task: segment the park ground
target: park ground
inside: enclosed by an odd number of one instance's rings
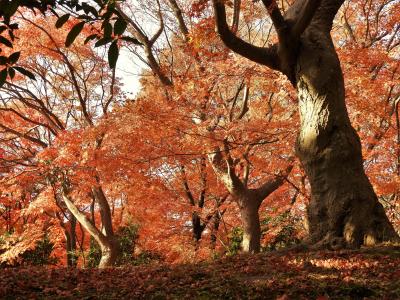
[[[282,300],[295,299],[400,299],[400,246],[369,248],[357,250],[324,251],[285,250],[251,255],[239,255],[217,259],[210,262],[180,265],[155,265],[132,267],[97,269],[30,267],[9,268],[0,270],[0,299],[278,299]]]

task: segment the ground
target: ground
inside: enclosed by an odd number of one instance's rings
[[[309,252],[296,250],[271,252],[254,255],[239,255],[202,263],[172,266],[160,265],[102,269],[79,269],[28,267],[11,268],[0,270],[0,299],[281,299],[400,299],[400,247],[393,246],[356,250],[328,251],[317,251]]]

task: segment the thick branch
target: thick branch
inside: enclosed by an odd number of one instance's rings
[[[207,180],[206,175],[206,161],[204,157],[202,157],[201,160],[200,170],[201,182],[201,189],[198,202],[198,206],[199,208],[203,208],[204,206],[206,191],[206,186]]]
[[[111,237],[114,235],[112,225],[112,218],[109,204],[102,188],[99,186],[100,187],[96,187],[92,188],[92,191],[95,198],[100,208],[100,211],[103,229],[104,229],[104,233],[106,237]]]
[[[288,27],[287,23],[283,17],[278,6],[276,2],[276,0],[262,0],[262,1],[266,8],[270,16],[274,26],[277,32],[279,41],[281,42],[288,37],[284,36],[288,33]]]
[[[246,85],[244,89],[242,104],[241,110],[237,119],[242,119],[244,116],[249,110],[248,104],[249,94],[249,87]]]
[[[243,184],[234,171],[234,167],[231,161],[223,159],[222,154],[219,148],[216,148],[213,153],[209,155],[209,159],[216,174],[223,183],[231,195],[235,195],[236,196],[245,193],[245,188]]]
[[[260,203],[268,196],[277,189],[284,183],[286,178],[292,170],[293,166],[291,165],[284,171],[282,175],[277,176],[273,179],[271,179],[266,182],[258,188],[254,190],[260,202]]]
[[[0,124],[0,128],[2,128],[8,132],[17,136],[28,140],[34,143],[43,147],[44,148],[48,147],[48,144],[44,142],[37,138],[31,136],[26,133],[22,133],[6,126],[2,124]]]
[[[225,6],[221,0],[213,0],[215,18],[216,20],[217,31],[225,45],[233,51],[253,61],[267,66],[275,70],[279,70],[279,62],[277,54],[277,50],[275,45],[271,47],[267,48],[262,47],[258,47],[246,42],[238,37],[230,30],[226,20],[226,13]]]
[[[241,4],[241,0],[234,0],[234,10],[232,19],[231,28],[232,32],[236,34],[238,30],[239,26],[240,12]]]
[[[183,186],[186,196],[189,201],[189,203],[193,206],[195,206],[195,201],[192,193],[191,192],[189,185],[187,181],[186,175],[185,168],[182,164],[180,168],[180,169],[182,176],[182,182]]]
[[[147,63],[153,72],[159,79],[162,84],[166,86],[171,86],[172,84],[171,80],[165,75],[155,57],[152,50],[153,45],[163,31],[164,26],[160,12],[160,27],[158,31],[151,40],[148,37],[140,28],[133,19],[123,12],[123,11],[117,4],[116,9],[121,16],[126,22],[132,26],[135,32],[135,36],[143,45],[143,46],[147,61]]]
[[[160,4],[158,0],[157,0],[158,8],[159,27],[159,28],[152,38],[151,38],[149,42],[150,46],[153,46],[154,42],[155,43],[162,33],[164,29],[164,25],[163,16],[162,16]]]

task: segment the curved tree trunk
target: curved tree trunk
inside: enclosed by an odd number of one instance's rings
[[[102,243],[100,244],[101,254],[101,258],[99,264],[99,268],[111,267],[114,266],[117,260],[119,252],[119,249],[117,241],[113,238],[107,238],[107,242],[106,243]]]
[[[99,268],[110,267],[114,265],[116,261],[119,252],[117,251],[119,250],[117,242],[114,236],[107,236],[103,233],[81,212],[79,210],[71,200],[64,190],[62,196],[65,204],[68,209],[74,216],[77,220],[90,234],[96,241],[99,245],[101,249],[102,254],[99,266]]]
[[[301,124],[297,143],[296,150],[310,182],[312,198],[308,210],[310,241],[318,246],[336,248],[351,246],[369,245],[383,241],[396,240],[398,236],[389,221],[363,169],[363,164],[360,139],[351,125],[346,108],[345,99],[344,83],[339,60],[333,45],[329,31],[321,20],[324,16],[324,9],[320,9],[315,16],[315,20],[302,35],[296,67],[296,80],[299,99],[300,117]]]
[[[243,230],[242,251],[245,252],[256,253],[260,252],[260,243],[261,233],[258,210],[264,200],[284,183],[286,178],[292,169],[292,165],[288,166],[286,170],[281,174],[265,181],[259,188],[252,189],[247,186],[248,180],[247,174],[242,180],[234,171],[233,161],[228,152],[227,158],[223,159],[222,153],[218,147],[214,153],[210,154],[209,158],[215,173],[224,184],[230,194],[239,206]]]

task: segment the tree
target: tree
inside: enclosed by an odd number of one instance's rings
[[[310,182],[312,198],[308,210],[310,241],[317,246],[338,248],[348,246],[370,245],[383,241],[393,241],[399,238],[389,221],[364,171],[360,140],[349,119],[345,103],[344,83],[340,65],[330,34],[335,16],[344,1],[340,0],[329,0],[313,1],[297,0],[287,10],[283,16],[275,0],[263,0],[278,35],[278,42],[269,47],[259,47],[251,44],[236,36],[227,24],[226,11],[223,1],[213,0],[214,10],[218,33],[226,46],[244,57],[285,74],[297,91],[299,99],[300,121],[300,130],[296,145],[296,151]]]
[[[47,211],[64,228],[68,253],[76,250],[76,235],[75,230],[76,220],[96,238],[104,254],[100,266],[112,265],[116,259],[118,251],[114,235],[110,206],[106,197],[99,172],[85,165],[85,158],[79,162],[73,160],[81,156],[82,145],[86,150],[85,154],[90,157],[91,152],[95,158],[101,144],[103,133],[97,131],[86,140],[82,132],[90,130],[101,115],[106,115],[118,98],[119,87],[115,72],[110,72],[102,57],[87,45],[83,45],[84,36],[79,38],[80,44],[68,49],[64,47],[66,30],[58,31],[54,28],[54,17],[47,21],[37,17],[34,21],[22,15],[20,39],[14,46],[26,49],[18,63],[37,77],[35,81],[19,76],[6,81],[2,89],[0,113],[4,121],[1,126],[5,138],[2,143],[8,154],[1,164],[9,169],[10,174],[15,173],[17,177],[26,176],[37,188],[32,197],[32,208],[39,204],[34,200],[47,192],[48,201],[55,201],[61,212]],[[77,204],[72,198],[77,188],[88,193],[82,197],[97,203],[100,212],[102,229],[97,228],[94,220],[88,220]],[[78,180],[74,180],[74,176],[89,176],[86,185]],[[71,20],[65,27],[74,27],[77,23]],[[29,176],[33,169],[39,170],[37,176]],[[20,185],[19,181],[14,181],[14,185]],[[34,33],[36,40],[30,39]]]

